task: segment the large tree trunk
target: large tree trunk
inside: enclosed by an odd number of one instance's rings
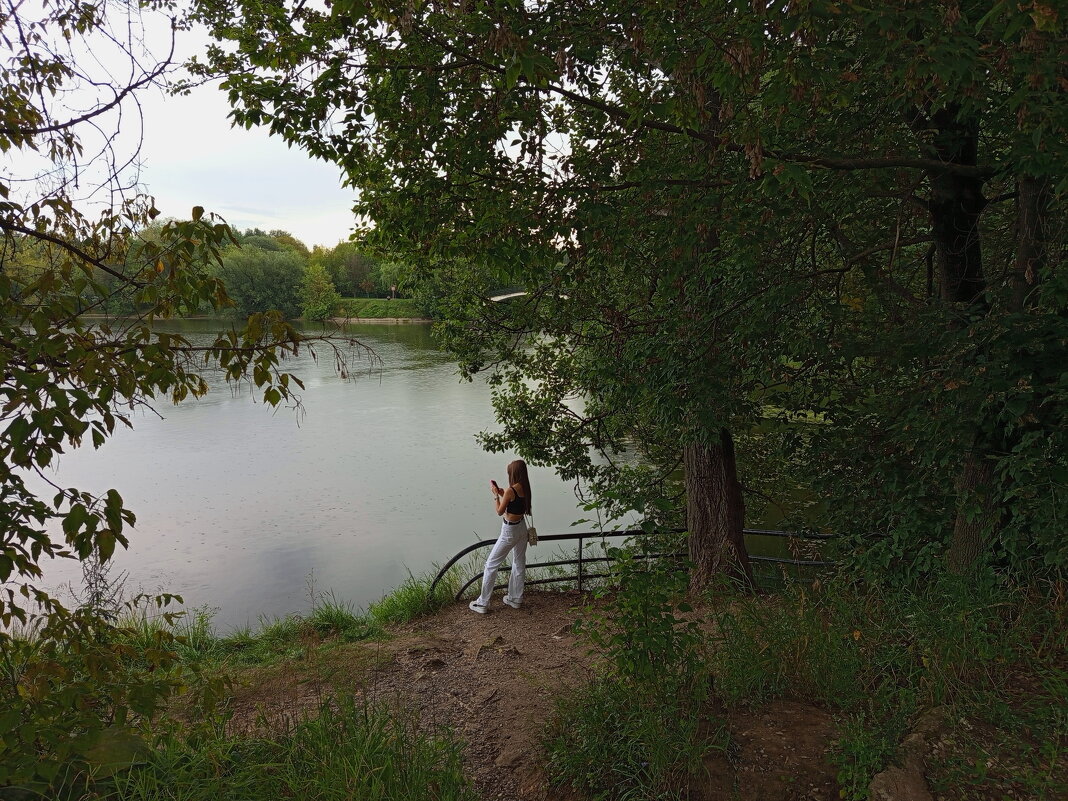
[[[742,489],[737,477],[733,440],[727,429],[721,429],[719,443],[711,446],[692,444],[685,447],[684,454],[689,554],[694,565],[691,580],[692,589],[703,589],[715,578],[726,575],[737,580],[748,590],[753,586],[751,568],[743,537],[745,510]]]
[[[998,512],[991,486],[993,478],[993,462],[979,454],[970,454],[965,461],[962,473],[957,484],[958,501],[957,512],[951,542],[946,554],[946,564],[950,572],[959,575],[967,574],[973,570],[989,543],[990,534],[997,522]]]
[[[981,179],[944,172],[931,174],[931,197],[930,206],[932,230],[939,268],[942,300],[961,306],[968,313],[986,310],[986,283],[983,268],[979,221],[986,203]],[[946,557],[950,572],[965,573],[974,566],[985,549],[991,532],[997,524],[997,513],[990,485],[993,479],[993,464],[985,455],[984,439],[977,430],[971,449],[965,458],[956,483],[957,501],[953,533]],[[934,130],[933,146],[939,158],[947,163],[974,166],[978,159],[979,127],[977,121],[960,117],[958,107],[950,106],[935,113],[930,121]]]

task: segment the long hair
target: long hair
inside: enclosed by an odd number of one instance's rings
[[[528,475],[526,463],[520,458],[508,464],[507,471],[509,486],[520,484],[524,491],[524,499],[525,505],[524,514],[529,514],[532,510],[532,496],[530,483]]]

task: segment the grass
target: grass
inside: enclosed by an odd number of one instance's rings
[[[315,595],[312,610],[308,614],[261,620],[257,630],[245,625],[224,636],[216,633],[212,625],[212,609],[196,609],[169,623],[163,616],[150,616],[143,612],[125,618],[119,622],[121,635],[135,653],[164,646],[175,651],[183,663],[202,667],[223,666],[246,667],[269,665],[280,661],[302,657],[311,649],[386,637],[388,626],[401,624],[435,612],[453,599],[461,580],[459,570],[450,570],[431,595],[430,588],[433,572],[418,577],[412,575],[390,593],[361,612],[350,603],[340,600],[332,593]]]
[[[844,799],[866,799],[872,777],[896,759],[899,744],[920,715],[936,710],[942,722],[941,746],[928,758],[929,778],[947,797],[998,797],[1061,798],[1068,788],[1068,659],[1068,608],[1063,587],[1046,585],[1018,588],[992,581],[965,582],[947,578],[920,590],[884,590],[832,584],[818,591],[795,589],[774,599],[735,599],[718,607],[715,616],[717,635],[710,662],[718,695],[729,704],[757,704],[785,695],[836,709],[841,733],[835,756]],[[952,789],[967,787],[968,791],[955,796]]]
[[[403,798],[413,801],[474,801],[474,794],[462,772],[460,748],[449,736],[420,734],[413,715],[347,699],[322,702],[315,715],[269,736],[229,736],[218,723],[204,727],[191,736],[168,738],[161,747],[151,752],[140,765],[97,783],[93,797],[108,801],[265,801],[269,799],[300,799],[304,801],[390,801]]]
[[[608,674],[557,700],[544,744],[548,778],[554,787],[569,787],[592,799],[685,799],[691,777],[700,774],[705,756],[714,749],[727,749],[728,738],[724,725],[713,725],[710,733],[705,710],[707,683],[701,682],[668,690],[653,683],[638,683]]]
[[[411,299],[351,298],[342,298],[339,308],[339,316],[364,319],[402,318],[413,319],[422,319],[426,317]]]
[[[551,785],[570,788],[592,799],[681,799],[687,797],[691,781],[702,772],[705,756],[714,749],[727,749],[728,739],[725,723],[709,712],[710,683],[699,628],[688,618],[693,612],[686,595],[688,578],[671,563],[639,560],[622,550],[614,549],[620,584],[618,592],[601,591],[601,609],[587,608],[580,630],[604,658],[598,678],[557,701],[545,745],[547,771]]]
[[[773,699],[788,698],[832,711],[839,731],[832,755],[842,799],[866,801],[873,777],[901,759],[901,742],[919,725],[930,733],[924,752],[926,778],[935,794],[947,801],[1018,798],[1052,801],[1068,796],[1068,586],[1055,582],[1016,586],[992,577],[967,581],[947,576],[916,589],[893,589],[856,585],[843,580],[790,585],[780,594],[759,596],[709,595],[703,609],[690,614],[668,575],[626,564],[620,589],[606,600],[607,616],[585,620],[584,628],[606,658],[606,672],[557,703],[545,743],[547,773],[553,785],[569,787],[586,799],[681,798],[700,773],[704,754],[730,745],[714,705],[761,707]]]
[[[305,657],[310,650],[388,637],[388,629],[434,613],[453,600],[463,580],[481,570],[484,554],[476,554],[449,570],[431,595],[430,586],[436,571],[417,576],[411,575],[391,592],[362,611],[331,593],[314,594],[311,611],[307,614],[260,620],[258,627],[242,626],[227,634],[217,634],[212,624],[212,610],[208,608],[195,609],[170,622],[163,615],[153,616],[142,610],[119,621],[121,635],[136,653],[164,646],[175,651],[183,663],[205,667],[257,667]],[[528,571],[528,578],[541,578],[561,574],[564,568],[550,567]]]

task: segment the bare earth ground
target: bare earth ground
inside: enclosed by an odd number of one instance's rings
[[[275,720],[296,719],[315,709],[322,698],[345,690],[418,709],[422,727],[452,729],[465,743],[465,767],[482,799],[536,801],[571,798],[565,793],[549,790],[540,760],[540,742],[555,696],[588,680],[595,661],[586,644],[569,631],[584,598],[575,592],[528,593],[521,610],[510,609],[495,599],[490,615],[476,615],[462,602],[443,609],[437,615],[404,626],[386,643],[344,646],[316,659],[306,670],[248,676],[234,698],[234,725],[251,728],[261,714]],[[732,745],[727,755],[716,752],[707,759],[708,778],[690,788],[694,801],[830,801],[839,797],[834,769],[827,757],[836,732],[828,711],[789,701],[776,701],[760,709],[721,711],[727,717]]]

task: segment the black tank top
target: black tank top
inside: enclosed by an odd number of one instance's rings
[[[506,504],[506,513],[514,515],[523,515],[526,510],[526,499],[516,494],[514,498]],[[515,494],[515,490],[513,486],[513,491]]]

